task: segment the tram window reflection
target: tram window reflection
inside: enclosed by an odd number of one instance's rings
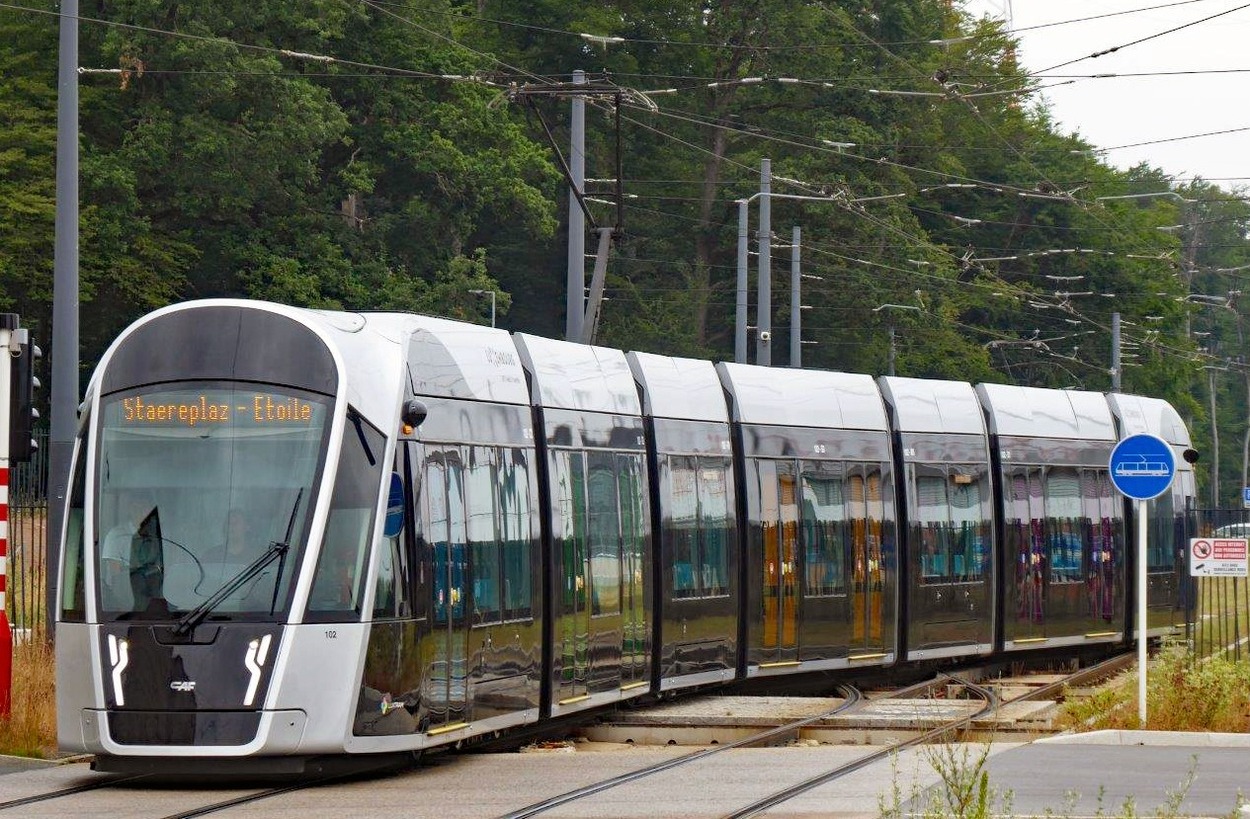
[[[620,503],[614,459],[611,453],[592,452],[588,454],[588,545],[592,573],[591,594],[592,615],[617,613],[621,610],[620,599],[621,534],[620,527]]]
[[[345,434],[321,550],[308,603],[309,619],[317,621],[357,619],[361,612],[360,602],[369,542],[385,465],[381,457],[385,443],[383,435],[357,415],[354,419],[358,434]]]
[[[470,448],[466,485],[467,532],[472,554],[474,624],[498,623],[502,618],[501,587],[500,541],[496,499],[495,453],[491,447],[476,446]]]
[[[723,458],[700,456],[669,456],[661,465],[668,491],[665,505],[665,527],[663,535],[672,571],[673,597],[678,598],[699,598],[728,595],[728,555],[731,530],[729,487],[729,461]]]
[[[814,597],[840,595],[846,593],[846,578],[844,542],[847,520],[842,464],[804,462],[802,466],[802,515],[805,565],[805,595]]]

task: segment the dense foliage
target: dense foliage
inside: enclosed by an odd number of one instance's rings
[[[1123,389],[1171,399],[1201,439],[1219,434],[1225,503],[1234,499],[1249,437],[1239,268],[1250,254],[1247,204],[1201,180],[1177,187],[1158,169],[1115,170],[1077,136],[1059,132],[999,23],[969,18],[947,0],[707,0],[689,4],[635,0],[341,0],[159,3],[154,0],[99,0],[81,7],[81,256],[83,364],[88,370],[120,328],[154,306],[190,298],[236,295],[314,306],[422,311],[486,321],[490,302],[472,291],[497,291],[501,325],[551,335],[563,333],[567,202],[558,154],[568,155],[568,97],[554,93],[580,68],[602,94],[587,101],[588,204],[598,224],[612,226],[618,160],[625,216],[611,258],[599,343],[664,353],[729,359],[733,354],[739,200],[758,193],[760,160],[772,160],[773,364],[788,364],[790,233],[802,228],[803,312],[803,365],[881,373],[893,352],[899,374],[1109,390],[1111,313],[1125,318]],[[31,10],[0,9],[0,309],[19,311],[46,338],[52,295],[57,17],[49,0],[28,0]]]

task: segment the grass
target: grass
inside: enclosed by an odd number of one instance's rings
[[[34,634],[31,639],[22,641],[13,647],[13,674],[10,718],[0,720],[0,754],[45,758],[53,757],[57,751],[55,685],[55,657],[53,647],[39,634]]]
[[[1216,653],[1250,637],[1250,588],[1244,579],[1232,577],[1206,577],[1197,579],[1197,597],[1198,609],[1192,635],[1195,651],[1200,654]],[[1246,650],[1244,646],[1234,646],[1234,652]]]
[[[987,765],[991,745],[985,743],[978,746],[953,744],[930,746],[924,749],[923,756],[938,776],[938,781],[932,788],[922,789],[915,778],[910,793],[905,795],[899,783],[898,758],[894,760],[892,788],[879,799],[879,819],[1010,819],[1014,816],[1012,791],[1001,792],[991,784]],[[1104,808],[1104,791],[1099,789],[1095,819],[1142,819],[1145,815],[1158,819],[1178,819],[1183,816],[1181,807],[1195,779],[1198,763],[1195,757],[1178,787],[1166,789],[1164,802],[1149,814],[1142,814],[1132,797],[1127,798],[1114,813]],[[1060,809],[1047,808],[1043,815],[1048,819],[1062,819],[1073,816],[1081,794],[1069,790]],[[1238,819],[1245,803],[1240,793],[1226,819]]]
[[[1165,645],[1148,670],[1147,687],[1147,725],[1138,725],[1136,675],[1130,675],[1101,688],[1090,697],[1069,701],[1060,720],[1061,726],[1077,730],[1134,729],[1144,727],[1151,730],[1184,731],[1250,732],[1250,659],[1234,659],[1222,654],[1197,660],[1181,642]]]

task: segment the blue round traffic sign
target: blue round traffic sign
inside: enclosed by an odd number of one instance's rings
[[[1171,485],[1175,472],[1175,458],[1170,445],[1159,437],[1147,434],[1136,434],[1121,440],[1112,451],[1109,461],[1110,478],[1117,490],[1127,497],[1138,500],[1150,500],[1164,493]]]

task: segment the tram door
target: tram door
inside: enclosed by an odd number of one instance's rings
[[[430,717],[429,731],[433,732],[468,721],[467,706],[468,677],[470,672],[467,650],[469,625],[467,614],[468,551],[465,513],[464,468],[461,452],[456,447],[428,453],[426,490],[431,558],[431,603],[432,619],[431,652],[425,691]]]
[[[884,514],[880,471],[865,472],[852,467],[847,477],[848,511],[852,533],[850,562],[852,575],[852,631],[850,645],[851,652],[880,648],[883,644],[884,567],[882,557],[882,525]]]
[[[591,631],[589,597],[590,573],[587,528],[587,479],[583,453],[557,449],[551,455],[553,545],[556,551],[558,602],[555,620],[554,642],[556,651],[555,696],[556,703],[566,704],[589,697],[588,682],[590,670],[590,637]]]
[[[798,510],[795,467],[792,462],[759,460],[760,505],[763,551],[761,563],[763,614],[761,665],[798,662],[797,623],[798,601]]]

